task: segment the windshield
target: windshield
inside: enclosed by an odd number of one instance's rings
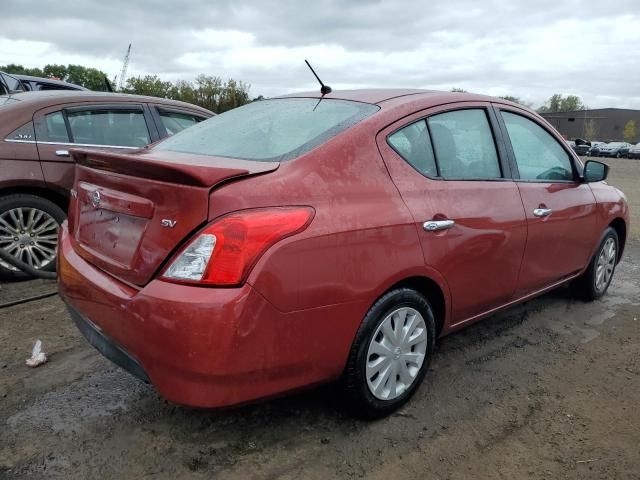
[[[277,162],[295,158],[309,151],[379,110],[376,105],[341,100],[325,99],[320,102],[316,99],[289,98],[259,101],[221,114],[182,131],[157,145],[156,149],[198,154],[228,157],[251,160]]]

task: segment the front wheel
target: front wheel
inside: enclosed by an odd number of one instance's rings
[[[619,240],[616,231],[609,226],[605,231],[597,251],[591,260],[587,269],[582,276],[578,278],[574,284],[577,295],[588,301],[592,301],[600,298],[605,294],[611,282],[615,269],[619,255]]]
[[[44,198],[28,194],[13,194],[0,198],[0,247],[13,256],[39,270],[50,271],[55,271],[55,263],[57,253],[58,228],[66,217],[64,211],[54,203]],[[0,280],[15,280],[31,278],[26,274],[7,262],[0,260]]]
[[[387,415],[401,406],[414,394],[424,378],[433,352],[435,341],[435,323],[431,308],[425,297],[416,291],[406,288],[401,288],[390,291],[379,299],[370,309],[357,332],[349,357],[343,378],[343,389],[348,406],[354,415],[363,418],[377,418]]]

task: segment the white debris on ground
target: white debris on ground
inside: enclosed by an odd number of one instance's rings
[[[37,340],[33,348],[32,352],[32,356],[25,361],[26,365],[30,367],[37,367],[43,364],[47,361],[47,356],[42,350],[42,340]]]

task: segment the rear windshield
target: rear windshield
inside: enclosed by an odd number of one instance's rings
[[[10,96],[0,96],[0,107],[6,105],[13,104],[11,103],[15,103],[21,101],[17,99]]]
[[[251,160],[279,162],[295,158],[318,146],[334,136],[376,112],[380,108],[374,105],[350,101],[330,99],[310,99],[293,98],[258,101],[216,116],[182,131],[157,145],[155,149],[207,155],[228,157]]]

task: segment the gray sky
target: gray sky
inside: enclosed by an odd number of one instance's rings
[[[179,7],[176,2],[153,0],[52,1],[2,0],[0,22],[0,64],[12,63],[41,67],[48,63],[77,63],[102,69],[112,77],[120,71],[127,44],[133,42],[129,75],[156,74],[167,80],[192,79],[200,73],[236,78],[251,84],[251,96],[269,96],[317,87],[302,60],[308,57],[323,79],[334,88],[405,87],[449,90],[453,87],[495,95],[516,95],[537,106],[554,93],[576,94],[590,107],[617,107],[640,108],[640,17],[638,0],[522,0],[370,1],[366,0],[260,1],[192,0]]]

